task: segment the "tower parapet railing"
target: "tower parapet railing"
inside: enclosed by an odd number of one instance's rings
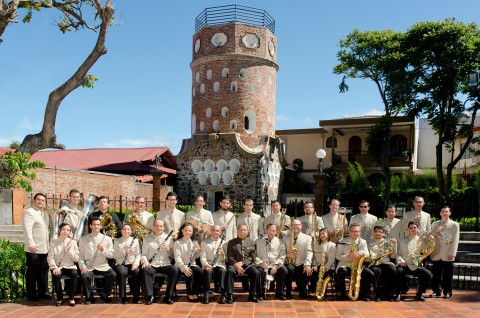
[[[216,25],[237,22],[257,26],[266,27],[273,33],[275,33],[275,20],[264,10],[235,4],[233,5],[229,5],[213,7],[204,9],[195,19],[195,32],[204,27],[210,25]]]

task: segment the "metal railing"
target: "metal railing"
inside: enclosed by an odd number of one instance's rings
[[[275,20],[264,10],[238,5],[226,5],[224,6],[218,6],[204,9],[195,19],[195,32],[208,25],[216,25],[237,22],[257,26],[266,27],[273,33],[275,33]]]
[[[9,302],[26,297],[26,285],[25,283],[26,269],[19,270],[0,270],[0,303]]]

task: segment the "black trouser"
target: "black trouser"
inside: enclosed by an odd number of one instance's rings
[[[360,293],[359,297],[362,298],[368,297],[370,291],[370,287],[374,280],[374,273],[369,269],[364,267],[362,270],[360,284]],[[341,296],[345,296],[346,294],[345,279],[351,276],[351,269],[348,267],[338,267],[336,274],[336,290]],[[349,288],[353,288],[352,284]]]
[[[245,274],[247,274],[250,282],[249,293],[250,296],[256,296],[257,290],[260,283],[260,274],[257,268],[253,265],[245,269]],[[227,271],[226,282],[226,292],[229,294],[233,294],[235,277],[237,273],[236,269],[232,266],[229,266]],[[244,265],[242,266],[244,269],[248,266]]]
[[[187,295],[197,295],[201,293],[202,293],[202,289],[203,271],[200,267],[193,265],[189,267],[191,271],[192,272],[190,277],[185,276],[186,278],[185,285],[186,283],[186,289]]]
[[[420,295],[426,292],[427,287],[432,277],[432,275],[430,271],[423,267],[417,268],[417,269],[413,271],[408,268],[408,266],[403,267],[401,266],[397,266],[397,271],[399,272],[399,276],[402,280],[407,274],[415,275],[414,276],[418,277],[419,281],[419,287],[418,285],[417,295]],[[398,289],[400,288],[397,284],[397,294],[399,294],[402,292]]]
[[[383,297],[388,298],[392,297],[395,292],[397,283],[398,277],[396,268],[393,263],[389,263],[385,264],[381,264],[370,267],[374,274],[374,288],[377,298],[381,294],[380,290],[380,286],[384,287],[383,288]]]
[[[153,291],[154,277],[155,273],[159,273],[164,274],[168,276],[167,280],[166,295],[164,295],[168,297],[172,297],[174,291],[175,285],[177,281],[179,272],[177,268],[172,265],[168,265],[160,267],[152,267],[154,266],[147,267],[142,270],[142,277],[144,284],[144,291],[145,297],[149,297],[153,296]]]
[[[119,297],[126,297],[126,284],[127,278],[129,274],[132,278],[128,278],[128,281],[133,297],[138,298],[139,294],[140,286],[140,271],[138,267],[134,270],[131,269],[132,265],[118,265],[115,267],[115,271],[117,274],[117,281],[119,288]]]
[[[203,286],[204,292],[206,292],[210,290],[211,281],[213,276],[213,278],[215,283],[219,286],[222,291],[222,293],[225,289],[225,284],[226,270],[222,267],[216,266],[212,270],[208,270],[204,269],[203,272]]]
[[[286,293],[287,295],[291,295],[292,285],[293,280],[295,280],[298,292],[303,294],[304,292],[306,295],[307,280],[307,276],[304,272],[304,265],[297,266],[291,265],[293,264],[289,264],[285,266],[288,272],[286,279],[285,286],[286,284]]]
[[[312,274],[309,278],[308,276],[308,280],[310,283],[308,290],[310,293],[314,293],[316,290],[317,285],[319,277],[319,273],[318,270],[316,271],[312,271]],[[329,270],[324,273],[323,280],[324,280],[328,277],[330,277],[332,280],[334,277],[334,270]]]
[[[102,294],[105,296],[109,296],[111,294],[114,283],[117,275],[114,270],[110,268],[106,271],[101,271],[97,270],[89,271],[85,274],[81,274],[81,278],[84,289],[84,293],[87,299],[90,299],[93,295],[93,290],[92,281],[94,275],[100,275],[104,276],[104,282]]]
[[[69,282],[67,290],[68,290],[68,295],[70,300],[73,300],[77,284],[78,278],[78,274],[77,269],[68,269],[64,268],[62,269],[61,270],[60,275],[54,275],[52,271],[52,283],[55,289],[56,296],[58,301],[61,301],[63,298],[63,291],[62,287],[61,280],[62,275],[65,275],[69,277],[68,283]]]
[[[26,262],[27,266],[26,277],[26,282],[27,298],[30,300],[35,300],[46,295],[48,290],[48,271],[49,269],[47,261],[47,254],[38,254],[26,252]]]
[[[282,294],[283,292],[284,287],[286,278],[288,274],[288,269],[284,266],[282,266],[277,269],[276,275],[275,273],[274,278],[276,282],[276,294]],[[258,267],[258,271],[260,272],[261,282],[261,284],[257,294],[264,295],[266,291],[265,289],[266,285],[266,276],[264,268]],[[270,271],[269,269],[269,273],[270,275]]]
[[[446,261],[440,260],[438,261],[433,261],[432,273],[433,275],[431,286],[433,291],[436,293],[441,293],[442,289],[443,289],[444,294],[452,294],[453,277],[454,261]]]

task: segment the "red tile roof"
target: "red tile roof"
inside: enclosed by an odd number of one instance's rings
[[[2,155],[7,152],[12,151],[14,151],[14,149],[12,149],[4,147],[0,147],[0,155]]]

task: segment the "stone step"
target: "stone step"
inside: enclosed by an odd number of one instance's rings
[[[480,243],[480,232],[460,232],[460,240],[471,241],[479,241]]]
[[[469,241],[463,240],[459,242],[458,250],[463,251],[480,252],[480,242],[478,241]]]
[[[10,235],[0,234],[0,238],[7,240],[13,243],[19,243],[24,244],[25,239],[23,235],[24,234],[16,235]]]
[[[471,251],[463,251],[457,251],[456,262],[461,263],[466,263],[470,264],[475,263],[479,263],[480,265],[480,253],[478,253]]]
[[[22,225],[0,225],[0,232],[7,230],[18,230],[22,231]]]

